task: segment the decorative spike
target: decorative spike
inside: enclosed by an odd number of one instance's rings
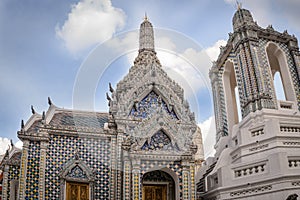
[[[51,98],[49,96],[48,99],[48,103],[50,107],[52,104]]]
[[[109,89],[112,94],[114,91],[113,87],[112,86],[110,82],[109,85]]]
[[[34,108],[32,104],[31,106],[31,110],[32,114],[35,114],[36,113]]]
[[[243,9],[242,8],[242,3],[240,1],[236,1],[237,6],[237,10]]]
[[[14,146],[13,141],[11,138],[10,143],[11,147],[13,147]]]
[[[111,101],[111,98],[108,93],[106,93],[106,97],[108,101]]]
[[[42,120],[45,120],[45,111],[43,111],[42,116]]]
[[[24,120],[21,120],[21,129],[24,129],[25,125],[24,127]]]

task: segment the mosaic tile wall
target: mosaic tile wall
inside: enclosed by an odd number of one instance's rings
[[[103,200],[110,199],[110,178],[111,168],[110,170],[111,162],[111,149],[110,138],[92,138],[73,136],[54,135],[50,135],[50,139],[48,148],[47,152],[46,163],[45,177],[46,187],[46,191],[45,195],[46,199],[59,199],[62,191],[60,191],[60,182],[59,173],[63,170],[66,163],[70,160],[75,158],[76,151],[78,152],[79,158],[84,161],[91,170],[95,171],[94,194],[94,200]]]
[[[18,166],[14,166],[13,165],[9,166],[9,167],[7,187],[8,188],[7,193],[8,200],[9,200],[10,194],[10,184],[11,180],[18,179],[19,179],[20,167]]]
[[[38,199],[39,181],[39,173],[40,153],[40,142],[30,141],[28,151],[27,166],[26,181],[25,196],[25,200],[27,200]]]

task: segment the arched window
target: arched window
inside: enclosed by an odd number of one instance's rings
[[[266,51],[272,76],[273,76],[273,81],[274,89],[276,94],[276,98],[279,99],[283,98],[283,100],[292,101],[296,101],[296,99],[294,89],[289,71],[285,54],[276,44],[271,42],[272,43],[269,43],[266,49]],[[280,88],[283,88],[284,93],[284,97],[279,96],[280,92]],[[278,84],[282,84],[279,87]],[[279,75],[276,74],[278,73]],[[278,76],[280,77],[275,77]]]
[[[238,94],[236,78],[233,62],[227,61],[225,64],[224,72],[223,77],[223,81],[225,97],[226,110],[227,114],[228,129],[229,133],[231,133],[233,125],[237,124],[239,121],[238,107],[237,107],[239,100],[239,96],[235,94],[237,93]]]

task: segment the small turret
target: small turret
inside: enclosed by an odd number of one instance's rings
[[[251,12],[248,10],[241,8],[241,6],[239,3],[236,13],[235,13],[232,21],[233,25],[233,30],[236,31],[241,27],[245,25],[256,25],[256,24],[253,19]]]

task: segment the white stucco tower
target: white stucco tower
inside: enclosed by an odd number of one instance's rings
[[[243,199],[280,200],[285,199],[294,194],[300,195],[300,115],[299,111],[300,105],[300,57],[297,39],[286,32],[282,33],[275,31],[271,25],[264,29],[257,25],[249,10],[238,8],[233,18],[233,33],[229,33],[229,38],[226,46],[221,48],[220,54],[210,71],[210,75],[213,93],[216,124],[216,153],[214,158],[208,159],[201,171],[202,177],[198,183],[198,196],[204,199]],[[284,91],[285,100],[278,100],[277,92],[278,88],[274,81],[277,72],[281,80],[281,85]]]

